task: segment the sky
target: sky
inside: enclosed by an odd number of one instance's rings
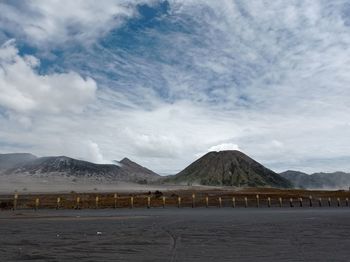
[[[197,158],[209,151],[237,149],[277,172],[290,169],[310,172],[350,171],[350,2],[343,0],[286,1],[242,0],[231,1],[191,0],[148,1],[136,0],[75,0],[0,0],[0,153],[17,152],[29,152],[39,156],[64,155],[97,163],[107,163],[127,157],[162,174],[173,174],[181,170]]]

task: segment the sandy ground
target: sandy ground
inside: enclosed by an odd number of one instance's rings
[[[293,209],[263,209],[195,208],[138,209],[96,210],[63,210],[15,211],[0,211],[0,256],[2,261],[217,261],[350,261],[350,207],[322,209],[315,208]]]
[[[17,192],[21,194],[54,193],[68,193],[72,191],[89,193],[100,192],[100,193],[107,192],[115,192],[113,191],[124,192],[151,191],[160,190],[164,191],[171,190],[178,190],[191,188],[204,189],[221,188],[223,187],[207,186],[198,186],[176,185],[141,184],[119,181],[99,181],[85,178],[76,178],[59,176],[43,177],[34,177],[26,175],[22,175],[10,176],[0,175],[0,194],[10,194]]]

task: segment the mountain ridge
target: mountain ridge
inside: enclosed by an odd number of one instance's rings
[[[160,176],[154,172],[126,158],[122,160],[125,163],[118,162],[118,164],[98,164],[65,156],[58,156],[36,157],[20,157],[17,159],[18,154],[0,154],[0,170],[3,175],[11,175],[26,174],[32,176],[42,176],[59,175],[71,177],[82,177],[93,178],[97,180],[118,181],[123,181],[141,183],[143,184],[158,179]],[[6,160],[10,162],[12,164],[6,164]]]
[[[34,155],[29,153],[10,153],[8,154],[0,154],[0,171],[1,171],[15,167],[17,165],[27,162],[37,159],[37,156]]]
[[[292,170],[288,170],[279,174],[292,182],[296,188],[319,189],[348,189],[350,186],[350,173],[339,171],[329,173],[325,172],[321,172],[310,174],[298,171]]]

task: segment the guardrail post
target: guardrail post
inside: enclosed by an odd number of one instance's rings
[[[114,209],[118,208],[117,207],[117,202],[118,196],[115,192],[114,195]]]
[[[61,198],[59,197],[57,197],[56,204],[56,209],[58,210],[60,208]]]
[[[130,198],[130,208],[133,208],[134,206],[134,198],[132,195]]]
[[[77,196],[76,201],[76,208],[74,209],[81,209],[80,204],[80,198],[81,197]]]
[[[309,197],[309,206],[312,207],[313,206],[312,199],[313,199],[311,195]]]
[[[36,198],[35,201],[35,211],[37,211],[39,207],[40,202],[39,198]]]
[[[13,205],[13,210],[16,210],[17,209],[18,195],[17,193],[14,194]]]
[[[147,208],[149,209],[151,206],[151,199],[149,195],[147,198]]]
[[[95,199],[95,208],[98,209],[99,207],[99,196],[96,196]]]

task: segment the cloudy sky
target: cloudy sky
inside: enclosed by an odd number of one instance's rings
[[[30,152],[39,156],[50,155],[66,155],[99,163],[106,163],[126,156],[163,174],[178,172],[199,156],[211,150],[238,149],[276,171],[295,169],[307,172],[344,170],[350,172],[350,4],[344,0],[286,1],[282,0],[218,1],[173,0],[169,1],[115,0],[96,1],[92,0],[0,0],[0,152]]]

